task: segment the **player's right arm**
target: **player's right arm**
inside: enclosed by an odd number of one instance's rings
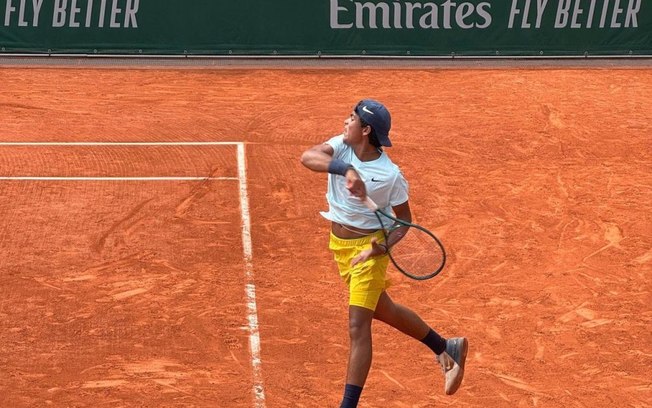
[[[364,182],[352,165],[343,163],[340,159],[333,159],[334,150],[332,146],[324,143],[312,147],[303,152],[301,159],[301,163],[310,170],[317,172],[324,172],[341,175],[346,178],[346,186],[351,194],[363,200],[366,198],[366,188]]]
[[[334,148],[328,144],[324,143],[322,144],[316,145],[304,151],[301,157],[301,163],[309,169],[318,172],[328,172],[328,168],[330,163],[333,158]]]

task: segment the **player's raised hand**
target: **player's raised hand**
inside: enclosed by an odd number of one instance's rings
[[[364,181],[360,177],[356,170],[351,167],[346,173],[346,187],[352,195],[364,200],[366,199],[366,187]]]

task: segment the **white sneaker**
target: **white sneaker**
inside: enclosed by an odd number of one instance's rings
[[[436,357],[441,366],[445,377],[445,392],[448,396],[454,394],[458,389],[462,382],[464,374],[464,365],[468,350],[468,340],[464,337],[446,339],[446,350]]]

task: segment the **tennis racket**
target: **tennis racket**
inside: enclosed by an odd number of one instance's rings
[[[441,272],[446,262],[446,254],[443,245],[435,235],[424,227],[399,219],[378,208],[374,201],[367,196],[365,203],[369,209],[373,211],[377,218],[385,237],[385,244],[390,258],[395,267],[406,276],[416,280],[426,280],[432,278]],[[389,228],[385,227],[388,219],[391,224]]]

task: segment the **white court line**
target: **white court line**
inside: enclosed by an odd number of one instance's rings
[[[253,268],[253,257],[251,233],[251,224],[247,186],[245,146],[243,142],[0,142],[0,146],[155,146],[195,146],[218,145],[237,145],[238,178],[230,177],[0,177],[0,180],[24,180],[33,181],[37,180],[52,181],[145,181],[153,180],[164,181],[203,180],[238,180],[239,184],[243,250],[245,269],[245,291],[247,302],[247,314],[250,348],[252,361],[254,404],[255,408],[266,408],[264,386],[262,374],[262,364],[260,350],[260,340]]]
[[[50,177],[46,176],[33,177],[27,176],[16,176],[14,177],[8,176],[6,177],[0,177],[0,181],[194,181],[217,180],[239,180],[239,178],[233,177],[152,177],[62,177],[54,176]]]
[[[260,350],[260,341],[257,311],[255,286],[253,273],[251,232],[246,172],[246,157],[243,143],[237,145],[238,168],[242,222],[242,237],[245,262],[245,291],[247,298],[248,322],[250,350],[252,357],[254,403],[255,408],[265,408],[265,396],[262,373]]]
[[[180,142],[0,142],[0,146],[200,146],[223,145],[240,145],[242,142],[185,142]]]

